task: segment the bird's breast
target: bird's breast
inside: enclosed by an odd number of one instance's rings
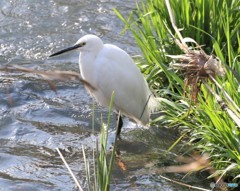
[[[79,65],[81,77],[93,86],[93,87],[96,86],[96,72],[95,59],[95,55],[91,55],[89,52],[89,54],[85,54],[81,53],[79,57]]]

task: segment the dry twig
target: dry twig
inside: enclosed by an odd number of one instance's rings
[[[40,76],[47,81],[49,85],[53,91],[56,91],[55,85],[51,82],[55,80],[62,81],[71,81],[76,80],[81,82],[86,86],[93,90],[96,90],[96,88],[94,87],[88,82],[81,78],[80,74],[76,72],[70,71],[57,71],[59,70],[50,71],[36,70],[28,68],[22,67],[15,65],[11,65],[13,66],[8,66],[0,67],[0,71],[10,73],[14,73],[19,72],[35,74]]]
[[[68,170],[74,181],[78,187],[80,191],[83,191],[82,187],[81,187],[79,182],[78,181],[76,177],[70,168],[68,164],[60,151],[59,148],[56,148],[57,151],[60,157],[64,163]]]

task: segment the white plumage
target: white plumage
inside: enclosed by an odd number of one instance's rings
[[[115,110],[119,111],[126,116],[135,120],[139,124],[146,125],[149,123],[150,115],[150,110],[149,98],[152,97],[146,81],[138,68],[130,56],[125,51],[114,45],[110,44],[104,44],[100,38],[94,35],[88,34],[79,39],[75,45],[71,47],[58,52],[50,56],[54,56],[74,49],[80,50],[79,61],[80,72],[82,78],[96,88],[96,90],[86,87],[89,93],[102,105],[109,106],[111,97],[113,91],[115,92],[114,105]]]

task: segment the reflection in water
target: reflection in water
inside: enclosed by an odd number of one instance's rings
[[[106,121],[108,110],[99,106],[96,107],[95,116],[95,134],[92,133],[92,99],[88,97],[82,85],[77,83],[57,83],[57,94],[53,93],[45,81],[34,80],[31,75],[14,74],[10,75],[0,75],[0,159],[0,186],[6,190],[74,190],[74,184],[66,169],[55,150],[57,146],[65,151],[66,159],[74,172],[79,178],[82,184],[86,187],[85,173],[81,145],[85,145],[87,153],[91,153],[91,149],[95,147],[95,140],[99,136],[100,116],[103,115],[103,120]],[[135,7],[135,2],[131,0],[120,1],[116,0],[87,1],[83,0],[30,0],[0,0],[0,66],[6,63],[20,65],[31,68],[48,70],[50,69],[78,71],[78,53],[67,54],[49,60],[47,56],[54,51],[71,45],[82,36],[88,33],[92,33],[102,37],[105,43],[110,42],[122,48],[130,54],[135,54],[140,51],[136,47],[131,36],[127,33],[123,36],[119,35],[123,27],[111,9],[116,7],[126,15]],[[121,159],[126,166],[126,172],[115,165],[112,190],[179,190],[178,186],[165,181],[143,170],[165,165],[169,165],[174,159],[174,153],[165,154],[166,150],[175,138],[172,132],[158,128],[149,130],[136,129],[135,124],[125,119],[125,133],[123,132],[123,140],[119,142],[119,148],[121,152]],[[200,177],[192,177],[189,181],[199,185]],[[113,118],[110,141],[114,138],[114,127],[115,121]],[[172,177],[179,178],[179,174]],[[12,104],[8,101],[12,98]]]

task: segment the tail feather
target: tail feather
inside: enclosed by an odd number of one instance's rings
[[[156,111],[159,111],[160,107],[160,100],[157,98],[152,94],[151,93],[150,98],[148,103],[148,107],[151,114],[152,113]]]
[[[155,95],[151,94],[150,94],[147,100],[147,102],[145,106],[139,121],[137,122],[145,126],[146,127],[150,126],[149,125],[150,119],[150,114],[154,112],[159,110],[160,108],[160,100],[157,98],[153,96]]]

